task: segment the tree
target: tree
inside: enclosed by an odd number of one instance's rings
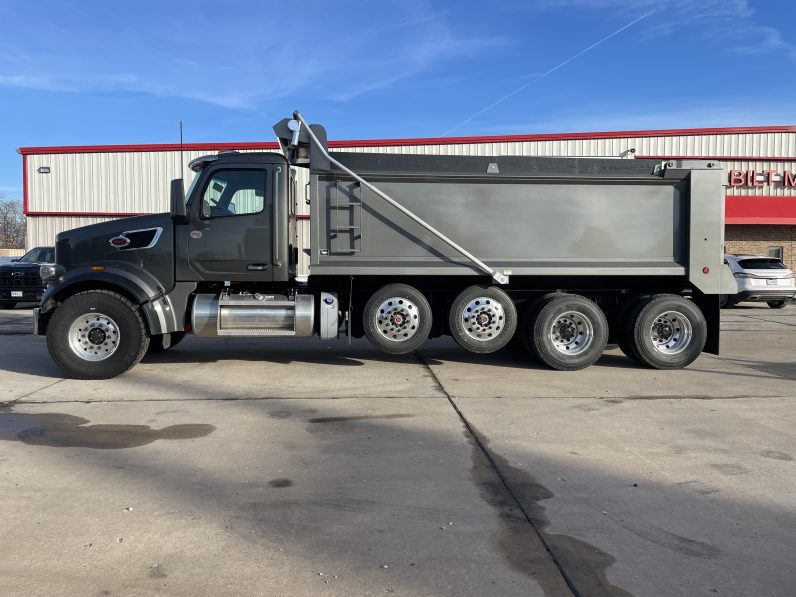
[[[26,219],[23,211],[22,202],[18,200],[7,199],[4,195],[0,194],[0,247],[7,248],[24,248],[25,244],[26,230]]]

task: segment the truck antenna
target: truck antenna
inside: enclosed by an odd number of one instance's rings
[[[181,177],[184,181],[184,169],[183,146],[183,121],[181,120],[179,121],[180,143],[180,163]]]

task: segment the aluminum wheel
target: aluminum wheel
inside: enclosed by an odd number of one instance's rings
[[[413,337],[417,332],[421,324],[418,307],[409,299],[401,297],[391,297],[384,301],[379,307],[374,316],[376,327],[384,338],[396,342],[401,342]]]
[[[477,341],[486,341],[498,335],[505,325],[505,313],[502,305],[493,298],[480,296],[473,299],[465,306],[460,315],[464,330],[467,335]]]
[[[99,313],[87,313],[74,320],[69,329],[69,345],[74,354],[84,360],[94,362],[105,360],[115,353],[120,341],[119,328],[115,321],[106,315]]]
[[[566,355],[576,355],[585,351],[591,346],[594,336],[594,328],[590,319],[582,313],[577,311],[569,311],[561,315],[553,322],[548,333],[551,341],[556,350]]]
[[[649,330],[650,338],[655,349],[662,353],[670,355],[678,354],[687,348],[691,342],[693,335],[692,327],[688,317],[677,311],[665,311],[656,317]]]

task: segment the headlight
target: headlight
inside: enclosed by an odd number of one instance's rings
[[[42,281],[46,282],[54,280],[59,278],[65,271],[64,267],[59,265],[51,264],[46,264],[40,266],[39,274]]]

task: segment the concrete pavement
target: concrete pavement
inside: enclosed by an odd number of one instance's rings
[[[350,347],[342,343],[187,339],[171,352],[151,356],[123,377],[101,382],[65,380],[48,357],[43,339],[27,335],[29,310],[0,313],[0,526],[0,580],[4,594],[348,595],[371,594],[438,595],[790,595],[796,578],[791,555],[796,549],[795,461],[796,308],[741,307],[723,312],[722,357],[703,356],[685,371],[662,372],[641,369],[614,350],[585,372],[564,373],[545,370],[514,351],[476,358],[446,340],[432,340],[416,355],[389,359],[360,340]]]

